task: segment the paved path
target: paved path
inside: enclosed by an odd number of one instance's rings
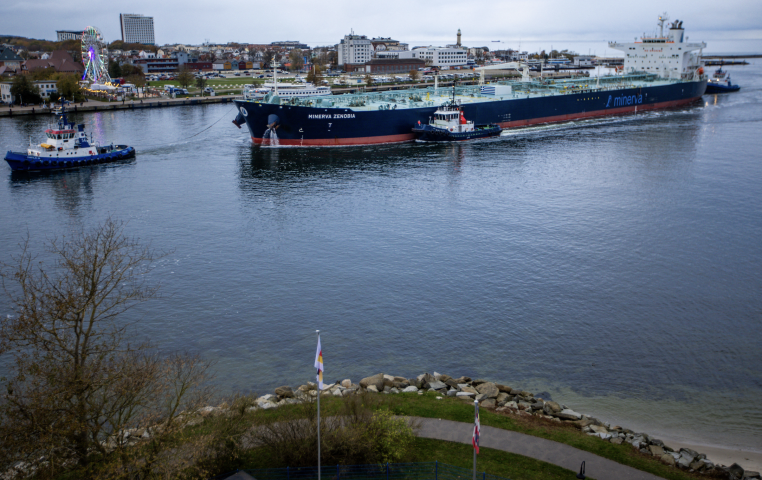
[[[656,480],[662,478],[564,444],[549,440],[512,431],[486,426],[481,427],[480,446],[522,455],[556,465],[578,473],[582,461],[586,461],[586,475],[598,480]],[[429,418],[410,417],[420,422],[421,426],[417,436],[466,444],[471,444],[473,424]]]

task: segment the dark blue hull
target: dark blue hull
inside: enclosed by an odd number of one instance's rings
[[[740,86],[736,85],[732,85],[728,86],[720,84],[715,84],[708,82],[705,94],[726,93],[740,90]]]
[[[502,130],[498,125],[477,125],[473,131],[469,132],[451,132],[442,128],[431,127],[430,125],[425,125],[420,128],[413,128],[413,131],[416,135],[418,140],[429,142],[447,142],[462,141],[499,136]]]
[[[80,157],[73,157],[68,159],[44,158],[28,155],[25,153],[7,152],[5,159],[13,171],[45,171],[77,168],[85,166],[102,164],[115,162],[135,157],[135,148],[127,146],[115,146],[114,150],[104,153]]]
[[[317,108],[294,105],[282,105],[235,100],[240,113],[238,119],[245,122],[254,143],[261,144],[269,126],[275,124],[279,145],[311,146],[326,145],[354,145],[411,141],[416,138],[410,126],[428,122],[438,107],[401,108],[394,110],[353,110],[341,107]],[[702,80],[691,82],[677,82],[673,84],[611,90],[589,90],[568,94],[468,103],[461,106],[465,117],[478,124],[496,124],[503,128],[513,128],[545,123],[561,122],[591,117],[635,113],[639,111],[675,107],[691,103],[705,93],[707,81]]]

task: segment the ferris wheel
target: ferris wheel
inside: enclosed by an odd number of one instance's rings
[[[83,79],[88,78],[94,83],[104,84],[111,81],[108,71],[108,56],[106,47],[101,33],[96,27],[88,26],[83,32],[81,38],[81,45],[82,61],[85,68]]]

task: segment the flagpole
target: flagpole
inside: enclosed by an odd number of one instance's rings
[[[321,452],[320,429],[320,398],[321,394],[319,377],[318,379],[317,392],[317,440],[318,462],[318,480],[321,480]],[[320,345],[320,331],[316,330],[318,341],[318,345]]]
[[[476,480],[476,473],[477,453],[476,446],[474,446],[473,453],[473,480]],[[478,400],[474,400],[475,412],[475,429],[476,427],[476,422],[478,418]]]

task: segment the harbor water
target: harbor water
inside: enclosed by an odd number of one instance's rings
[[[241,391],[267,393],[281,384],[299,385],[314,378],[315,329],[321,329],[326,375],[330,381],[386,373],[413,376],[426,371],[485,378],[542,394],[575,409],[635,430],[696,443],[762,451],[762,244],[762,62],[753,59],[750,66],[728,67],[741,92],[707,97],[692,107],[503,132],[502,137],[461,144],[411,144],[333,148],[258,147],[230,122],[236,113],[231,104],[76,114],[98,140],[136,146],[136,160],[47,174],[15,175],[3,161],[0,171],[0,261],[9,262],[26,234],[44,261],[43,240],[103,222],[108,216],[127,221],[126,231],[166,253],[150,279],[161,284],[162,297],[130,311],[128,319],[140,321],[136,335],[155,341],[163,351],[188,350],[214,361],[220,392]],[[0,118],[0,148],[3,152],[40,141],[50,116]],[[0,314],[12,313],[8,299],[1,297]]]

